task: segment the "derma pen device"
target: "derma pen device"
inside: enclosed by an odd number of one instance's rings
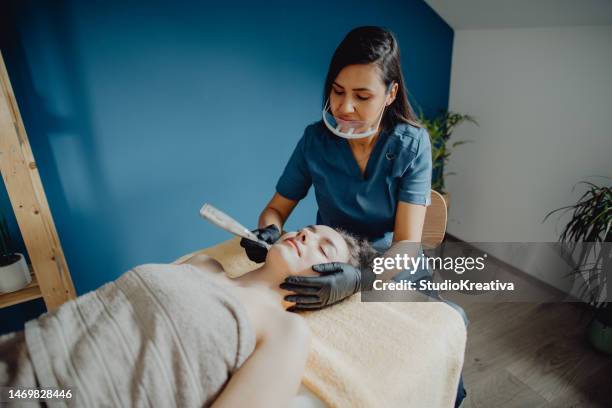
[[[224,230],[236,235],[259,243],[263,245],[268,249],[270,248],[270,244],[261,240],[253,233],[233,218],[208,203],[205,203],[200,210],[200,215],[205,219]]]

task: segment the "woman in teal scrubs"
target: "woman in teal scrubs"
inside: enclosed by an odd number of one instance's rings
[[[359,27],[348,33],[333,55],[325,81],[323,97],[323,119],[307,126],[276,185],[276,192],[260,215],[256,235],[262,240],[272,243],[279,238],[283,225],[295,207],[313,185],[318,206],[316,223],[343,229],[371,242],[376,249],[384,252],[395,241],[420,242],[427,207],[431,201],[432,156],[429,134],[417,121],[408,100],[400,63],[400,55],[397,41],[390,32],[378,27]],[[295,303],[294,309],[319,309],[338,302],[361,289],[361,271],[351,265],[339,263],[326,263],[311,267],[321,276],[289,277],[280,287],[296,294],[284,298]],[[244,239],[240,241],[250,259],[256,262],[263,262],[267,249],[256,242]],[[460,381],[455,406],[460,404],[466,393]],[[334,249],[323,245],[320,249],[325,257]]]
[[[318,206],[316,223],[343,229],[371,242],[375,248],[384,251],[395,241],[420,242],[426,210],[430,202],[432,163],[430,139],[427,132],[417,121],[408,100],[401,68],[398,44],[390,32],[380,27],[358,27],[348,33],[333,55],[324,86],[323,106],[325,115],[340,126],[338,130],[325,119],[307,126],[276,185],[276,192],[259,217],[257,234],[260,239],[272,243],[278,238],[285,222],[295,207],[313,185]],[[286,298],[296,303],[295,309],[315,309],[333,304],[360,290],[361,272],[352,266],[335,263],[316,265],[312,268],[322,276],[295,278],[285,282],[286,289],[297,293]],[[242,240],[242,244],[251,260],[261,262],[265,259],[266,249],[254,241]],[[360,123],[361,127],[347,131],[341,124]]]

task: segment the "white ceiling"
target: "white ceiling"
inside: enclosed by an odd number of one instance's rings
[[[454,29],[472,29],[567,26],[590,25],[612,25],[612,0],[424,0]]]

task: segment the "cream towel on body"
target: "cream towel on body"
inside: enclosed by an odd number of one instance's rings
[[[454,406],[458,383],[463,363],[467,333],[462,317],[450,306],[441,302],[429,301],[419,293],[414,293],[414,302],[361,303],[359,293],[335,306],[318,311],[302,313],[311,328],[313,338],[303,383],[329,407],[388,407],[445,408]],[[247,258],[236,237],[217,245],[180,258],[174,263],[182,263],[197,254],[207,254],[220,262],[230,277],[241,276],[257,266]]]
[[[139,266],[124,274],[118,279],[63,305],[59,309],[26,323],[26,342],[40,387],[75,387],[76,396],[71,405],[80,407],[99,406],[125,407],[129,406],[194,407],[206,406],[214,401],[232,373],[240,367],[255,348],[255,334],[250,325],[246,311],[233,295],[207,275],[191,265],[148,264]]]

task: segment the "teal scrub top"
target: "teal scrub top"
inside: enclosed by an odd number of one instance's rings
[[[290,200],[302,200],[313,185],[318,206],[317,223],[343,229],[371,241],[379,249],[384,250],[391,245],[398,201],[428,206],[431,202],[432,155],[430,139],[426,130],[403,122],[388,132],[382,131],[374,146],[363,175],[352,153],[348,141],[332,134],[321,121],[307,126],[276,185],[276,192]]]

